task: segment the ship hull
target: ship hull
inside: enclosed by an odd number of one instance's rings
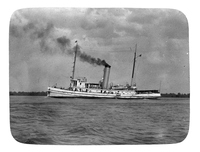
[[[65,89],[53,88],[49,87],[48,90],[47,96],[51,97],[60,98],[108,98],[112,99],[110,98],[114,98],[117,96],[114,94],[103,93],[93,92],[86,92],[74,91]]]
[[[161,97],[162,96],[158,93],[154,94],[144,94],[140,95],[142,94],[139,95],[135,94],[137,95],[127,96],[119,96],[116,98],[121,99],[157,99]]]
[[[93,91],[89,92],[74,91],[66,89],[56,88],[52,87],[48,87],[47,95],[48,97],[61,98],[100,98],[117,99],[156,99],[160,97],[161,97],[160,93],[149,93],[139,94],[135,94],[135,92],[132,94],[120,94],[119,92],[115,92],[111,94],[112,93],[106,92],[108,93],[92,92]]]

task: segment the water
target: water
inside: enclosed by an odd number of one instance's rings
[[[60,99],[37,96],[10,96],[10,117],[11,131],[14,138],[19,142],[33,144],[61,144],[74,145],[79,144],[83,145],[112,144],[131,144],[129,145],[138,144],[164,144],[177,143],[183,141],[187,135],[189,127],[189,99],[173,99],[165,98],[158,100],[140,100],[90,99]]]

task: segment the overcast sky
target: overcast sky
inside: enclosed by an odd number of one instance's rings
[[[72,74],[73,58],[73,50],[76,39],[80,48],[79,51],[87,57],[104,60],[111,66],[110,81],[115,84],[123,84],[130,83],[132,69],[133,55],[135,48],[135,44],[137,44],[137,53],[143,55],[137,59],[135,80],[138,89],[159,89],[161,83],[161,92],[166,93],[189,93],[189,54],[188,25],[186,17],[180,11],[168,9],[68,9],[62,8],[50,9],[46,8],[44,9],[24,9],[15,11],[11,17],[10,24],[9,52],[10,64],[10,91],[46,91],[48,86],[55,85],[65,87],[69,87],[69,78]],[[77,63],[75,77],[87,77],[88,81],[93,82],[98,82],[103,76],[103,67],[85,60],[79,57]]]

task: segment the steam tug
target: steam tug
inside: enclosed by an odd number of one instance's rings
[[[160,90],[137,90],[136,86],[133,82],[135,65],[136,61],[136,58],[141,56],[142,55],[136,56],[137,44],[135,48],[133,67],[131,81],[131,85],[121,86],[113,86],[109,87],[109,78],[111,66],[110,65],[106,63],[104,64],[103,77],[102,81],[98,83],[91,83],[86,81],[88,80],[84,77],[75,78],[75,69],[77,52],[78,44],[76,40],[76,46],[74,58],[72,75],[70,78],[70,86],[67,88],[62,88],[54,86],[52,87],[48,87],[47,94],[48,97],[73,98],[96,98],[125,99],[156,99],[162,96],[161,95],[159,91]]]

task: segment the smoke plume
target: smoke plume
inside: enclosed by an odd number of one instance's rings
[[[44,53],[60,52],[64,54],[70,55],[73,56],[76,50],[77,56],[81,61],[86,62],[95,66],[97,65],[100,66],[109,66],[109,64],[104,60],[98,59],[100,58],[95,58],[89,55],[84,52],[81,52],[80,47],[79,45],[75,46],[72,49],[71,44],[71,40],[65,36],[57,37],[55,36],[56,31],[54,26],[52,23],[48,23],[44,24],[36,22],[30,22],[29,20],[29,22],[23,25],[17,25],[11,24],[10,27],[10,35],[11,35],[15,37],[22,37],[25,33],[30,39],[30,40],[39,42],[40,47],[40,51]]]
[[[71,48],[71,43],[70,39],[69,39],[65,36],[61,36],[63,37],[60,37],[56,39],[57,43],[60,48],[63,54],[64,53],[71,55],[73,54],[73,52]]]
[[[98,58],[95,58],[89,55],[84,52],[81,52],[80,47],[78,44],[71,49],[67,49],[66,46],[70,46],[70,40],[64,36],[63,37],[57,38],[57,42],[62,50],[63,53],[68,53],[66,54],[73,55],[76,51],[77,55],[77,58],[78,56],[80,60],[84,62],[86,62],[93,65],[104,66],[111,66],[104,60],[102,60]]]
[[[100,58],[95,58],[85,53],[86,52],[82,52],[81,53],[80,48],[78,44],[76,48],[76,45],[73,49],[75,50],[73,51],[77,51],[77,55],[80,59],[82,61],[87,62],[93,65],[106,66],[110,66],[108,63],[107,64],[105,60],[98,59]]]

